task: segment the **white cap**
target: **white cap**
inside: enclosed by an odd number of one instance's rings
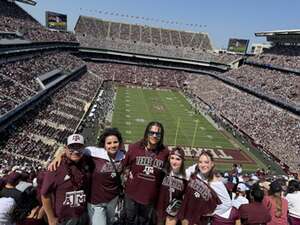
[[[254,181],[259,181],[259,179],[256,175],[252,175],[250,179]]]
[[[78,134],[73,134],[69,136],[67,140],[67,145],[76,144],[80,144],[84,145],[84,139],[82,135]]]
[[[239,183],[237,186],[237,190],[243,192],[247,191],[248,190],[250,189],[243,183]]]

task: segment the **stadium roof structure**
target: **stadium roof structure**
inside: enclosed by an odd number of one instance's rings
[[[37,4],[36,1],[30,0],[7,0],[10,2],[15,2],[16,1],[27,4],[34,6]]]
[[[288,35],[290,34],[294,35],[296,34],[300,35],[300,29],[295,29],[291,30],[277,30],[273,31],[257,32],[256,31],[255,36],[261,37],[262,36],[266,36],[281,35]]]
[[[268,39],[266,40],[272,42],[275,44],[293,44],[299,45],[300,43],[300,29],[295,29],[291,30],[279,30],[271,31],[259,32],[255,33],[255,36],[260,37],[265,37]]]

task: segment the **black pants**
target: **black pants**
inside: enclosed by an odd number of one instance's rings
[[[153,204],[145,205],[138,203],[132,199],[125,195],[126,220],[126,225],[154,225],[154,212],[153,205],[151,205]]]

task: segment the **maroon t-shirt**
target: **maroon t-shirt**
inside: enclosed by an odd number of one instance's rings
[[[195,175],[192,175],[187,186],[181,208],[178,213],[177,218],[181,220],[186,219],[189,221],[189,224],[196,224],[200,225],[204,215],[210,214],[214,211],[218,204],[221,204],[221,202],[214,190],[208,186],[205,182],[200,179]]]
[[[171,174],[164,176],[164,178],[160,189],[158,202],[156,207],[158,216],[160,219],[164,219],[167,216],[166,209],[173,199],[182,200],[183,200],[183,195],[188,181],[182,176],[178,176]]]
[[[56,171],[51,172],[49,171],[45,172],[45,174],[41,191],[41,195],[52,195],[53,199],[54,209],[55,215],[60,222],[65,219],[76,218],[80,217],[86,210],[87,197],[89,188],[90,176],[90,166],[87,162],[85,158],[83,158],[77,163],[72,162],[66,159],[63,160],[61,164]]]
[[[241,205],[239,209],[239,212],[242,224],[247,225],[266,224],[270,221],[271,221],[271,216],[269,212],[263,204],[264,203],[253,202],[253,203]]]
[[[89,198],[89,202],[93,204],[106,203],[113,199],[115,197],[119,194],[119,184],[117,175],[113,166],[109,159],[99,158],[97,158],[93,157],[93,161],[95,167],[92,174],[91,187],[91,195]],[[114,163],[119,173],[123,172],[122,171],[122,166],[121,161],[116,161]]]
[[[169,150],[166,148],[159,151],[154,151],[146,150],[144,146],[139,142],[129,145],[128,153],[127,151],[124,162],[124,167],[129,169],[130,173],[125,185],[125,192],[130,198],[139,203],[145,205],[151,204],[155,204],[157,199],[160,186],[164,174],[162,170],[168,158]]]

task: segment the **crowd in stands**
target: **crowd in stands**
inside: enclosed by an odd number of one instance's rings
[[[29,159],[38,160],[41,162],[45,162],[52,158],[59,145],[64,142],[68,136],[74,132],[87,108],[91,102],[98,88],[103,81],[101,76],[89,73],[87,73],[78,77],[71,81],[64,87],[53,95],[41,106],[30,113],[30,117],[26,116],[20,120],[22,122],[17,122],[4,131],[8,136],[6,140],[1,145],[1,151],[12,155],[12,157],[21,155],[26,157]],[[15,160],[19,162],[15,165],[25,166],[18,156]],[[3,164],[0,161],[0,167],[4,168],[7,163]]]
[[[6,0],[1,0],[0,3],[1,7],[0,8],[0,32],[17,32],[21,36],[28,40],[40,42],[45,41],[76,42],[76,38],[74,34],[68,32],[64,32],[52,31],[47,29],[40,24],[31,16],[24,10],[14,2],[9,2]]]
[[[0,95],[1,115],[9,111],[15,107],[22,102],[27,100],[38,92],[40,89],[38,82],[36,80],[37,77],[51,71],[55,69],[61,69],[63,74],[68,73],[77,68],[85,64],[84,62],[78,58],[73,56],[66,52],[55,52],[51,53],[47,53],[40,56],[34,56],[34,57],[4,64],[1,65],[0,70]]]
[[[222,75],[242,85],[250,88],[260,92],[266,95],[274,98],[286,103],[288,103],[298,107],[300,106],[300,77],[295,74],[291,73],[287,73],[276,70],[249,65],[243,65],[237,69],[231,70],[223,74]]]
[[[173,70],[167,69],[162,69],[147,67],[138,66],[122,64],[106,63],[101,63],[97,64],[91,63],[87,65],[91,71],[99,73],[107,80],[111,80],[117,82],[121,84],[132,84],[138,86],[157,88],[179,88],[181,83],[185,80],[184,72],[180,71]]]
[[[190,73],[188,80],[187,90],[193,94],[196,98],[198,96],[211,106],[216,112],[231,121],[235,126],[249,135],[258,144],[268,151],[272,153],[288,165],[292,171],[299,171],[300,150],[300,121],[299,117],[289,113],[253,96],[240,91],[229,86],[216,79],[205,76],[195,76]]]
[[[247,60],[250,62],[253,62],[261,64],[265,64],[271,66],[282,67],[282,68],[298,70],[300,69],[299,62],[300,64],[300,48],[299,46],[295,46],[275,45],[275,46],[265,50],[264,53],[253,57],[251,57]]]
[[[239,55],[223,53],[221,54],[213,53],[210,39],[206,33],[196,33],[158,28],[139,25],[128,24],[112,22],[84,16],[81,15],[75,28],[77,38],[81,45],[85,47],[117,50],[121,51],[169,57],[185,58],[209,62],[215,62],[225,64],[231,63],[233,61],[242,57]]]

